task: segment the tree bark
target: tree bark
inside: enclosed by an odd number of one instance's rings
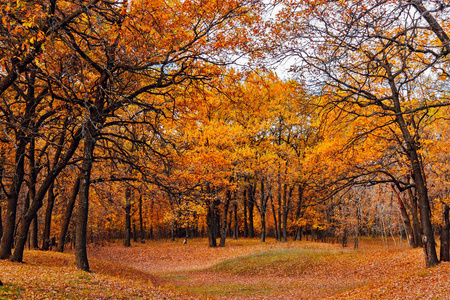
[[[0,200],[0,238],[3,233],[3,225],[2,210],[2,204]]]
[[[283,242],[287,242],[287,226],[291,200],[294,187],[289,188],[289,192],[287,184],[284,184],[283,189]]]
[[[13,175],[11,186],[7,195],[7,202],[5,223],[4,225],[2,237],[0,243],[0,259],[7,259],[11,256],[14,238],[17,207],[18,198],[20,189],[23,182],[24,174],[24,163],[25,151],[27,142],[26,142],[25,138],[21,138],[17,143],[17,146],[15,158],[15,171]]]
[[[400,95],[395,82],[395,78],[392,72],[391,67],[388,62],[384,62],[383,66],[386,71],[392,95],[394,110],[396,113],[395,120],[399,127],[406,145],[406,153],[411,165],[410,166],[417,193],[421,221],[423,233],[422,240],[425,256],[426,266],[429,267],[439,264],[436,251],[434,233],[431,221],[431,212],[424,172],[420,162],[418,151],[419,144],[413,137],[409,131],[407,123],[404,118],[400,103]]]
[[[267,204],[268,196],[266,199],[265,192],[265,186],[263,177],[260,181],[261,189],[260,193],[261,193],[260,198],[261,204],[260,202],[260,207],[261,227],[261,242],[265,242],[266,238],[266,218]]]
[[[425,258],[427,267],[431,267],[440,263],[437,257],[434,234],[433,228],[431,222],[431,212],[428,195],[428,191],[424,179],[424,174],[422,174],[422,169],[419,162],[419,157],[414,147],[410,146],[410,157],[414,179],[416,186],[418,194],[420,217],[422,225],[423,233],[422,241],[424,248]],[[410,144],[414,143],[410,139]]]
[[[408,189],[407,192],[408,193],[410,202],[408,207],[410,208],[410,212],[412,217],[412,225],[414,241],[414,246],[412,247],[416,248],[420,246],[421,244],[421,237],[422,233],[421,226],[418,213],[417,197],[414,194],[412,189]]]
[[[277,173],[278,179],[277,191],[278,209],[278,222],[275,223],[276,229],[276,237],[277,241],[281,241],[282,231],[282,189],[281,176],[281,172],[280,170],[281,166],[279,162],[278,167],[278,175]]]
[[[89,206],[89,193],[91,173],[93,162],[93,154],[96,141],[95,137],[96,133],[94,126],[90,120],[88,120],[85,126],[85,133],[83,159],[81,169],[80,178],[79,201],[77,209],[76,231],[75,236],[75,251],[76,267],[84,271],[89,271],[89,266],[87,254],[87,226]]]
[[[29,241],[29,245],[30,249],[38,249],[38,230],[39,232],[38,216],[36,215],[31,222],[30,227]]]
[[[225,247],[226,238],[227,234],[228,222],[228,213],[229,207],[231,200],[231,192],[232,191],[228,190],[226,192],[226,197],[225,202],[223,208],[223,219],[222,224],[221,237],[219,245],[221,247]]]
[[[247,190],[244,190],[243,193],[244,218],[244,237],[247,238],[249,237],[248,223],[247,214],[248,201]]]
[[[449,247],[450,243],[450,234],[449,229],[450,231],[449,211],[449,207],[446,203],[444,206],[443,217],[444,225],[442,229],[440,239],[441,243],[440,250],[440,261],[450,261],[450,251]]]
[[[125,208],[125,229],[124,246],[126,247],[130,247],[131,245],[131,190],[128,184],[125,190],[125,199],[126,203]]]
[[[62,221],[61,229],[57,245],[57,250],[58,252],[62,252],[64,251],[65,241],[70,222],[72,214],[78,194],[80,186],[80,175],[78,175],[74,185],[72,188],[69,200],[65,209]]]
[[[145,242],[145,235],[143,223],[143,219],[142,204],[142,196],[140,196],[139,199],[139,217],[140,235],[140,241],[143,245]]]
[[[354,249],[358,249],[359,247],[359,237],[360,219],[360,209],[359,200],[357,204],[356,202],[356,207],[355,211],[356,215],[356,219],[355,236],[354,245]]]
[[[297,224],[298,223],[300,219],[303,202],[303,189],[300,183],[298,186],[298,200],[296,212],[295,216],[296,220]],[[302,237],[302,230],[301,226],[297,225],[296,233],[295,236],[295,240],[300,241],[301,241]]]
[[[408,213],[399,194],[393,185],[391,186],[397,198],[401,214],[402,219],[405,227],[406,232],[408,236],[408,240],[410,247],[415,247],[415,239],[413,230]]]
[[[275,237],[277,241],[279,241],[278,230],[277,220],[276,211],[274,204],[273,197],[270,197],[271,203],[271,208],[273,216],[274,221]]]
[[[64,154],[64,158],[58,162],[59,154],[55,156],[54,167],[51,171],[49,171],[32,200],[29,207],[23,216],[22,222],[19,231],[13,255],[11,257],[11,261],[21,262],[23,257],[23,253],[30,225],[33,219],[36,218],[38,210],[40,209],[43,204],[43,199],[56,178],[67,164],[77,149],[79,142],[80,135],[76,134],[66,153]],[[79,134],[81,131],[81,127],[78,132]],[[62,147],[58,150],[61,151]]]
[[[42,250],[47,251],[45,250],[49,250],[50,244],[51,224],[51,220],[54,204],[55,199],[54,188],[54,184],[51,184],[51,185],[48,190],[47,195],[47,204],[45,218],[43,236],[43,241]]]
[[[217,244],[216,237],[217,239],[215,227],[216,229],[215,222],[216,224],[215,215],[215,201],[213,200],[208,204],[207,217],[208,233],[209,247],[217,247]]]
[[[254,230],[254,221],[253,216],[255,201],[255,197],[256,187],[254,187],[254,185],[250,183],[248,187],[248,208],[249,216],[248,214],[249,226],[249,236],[250,238],[254,238],[255,237]]]
[[[235,200],[233,204],[234,220],[234,226],[233,235],[233,239],[237,240],[239,235],[239,231],[238,216],[238,205],[236,201],[236,197],[235,196]]]

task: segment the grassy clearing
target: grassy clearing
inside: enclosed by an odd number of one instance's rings
[[[0,260],[0,278],[4,284],[0,289],[0,299],[285,299],[450,299],[450,263],[442,263],[437,267],[428,269],[424,267],[422,249],[410,249],[405,246],[385,248],[380,241],[362,241],[360,249],[344,248],[338,245],[304,242],[279,243],[270,239],[264,244],[255,239],[230,240],[225,248],[208,248],[206,240],[194,239],[183,245],[181,241],[158,241],[145,244],[134,244],[129,248],[117,245],[90,249],[91,273],[82,272],[74,268],[74,255],[51,252],[26,251],[24,265]]]
[[[224,272],[237,275],[259,275],[282,274],[291,276],[294,275],[301,274],[307,271],[314,265],[318,265],[326,262],[331,256],[335,256],[344,252],[336,250],[314,249],[284,249],[282,250],[274,250],[228,260],[211,267],[210,270],[216,272]]]

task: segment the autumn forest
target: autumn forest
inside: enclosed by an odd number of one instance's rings
[[[404,243],[407,248],[420,250],[422,267],[431,267],[450,260],[450,161],[450,4],[442,0],[358,0],[352,1],[284,0],[270,1],[250,0],[1,0],[0,45],[0,259],[5,263],[22,262],[36,255],[33,249],[73,253],[76,270],[91,271],[89,249],[118,243],[125,249],[167,241],[203,244],[218,251],[240,240],[257,241],[255,248],[272,239],[278,244],[308,241],[355,249],[368,238],[385,247]]]

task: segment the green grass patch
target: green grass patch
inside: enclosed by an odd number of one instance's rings
[[[189,279],[189,277],[180,275],[175,275],[173,276],[164,276],[163,278],[168,280],[179,281],[188,281]]]
[[[233,259],[220,263],[208,269],[215,272],[222,272],[240,275],[262,275],[283,273],[284,274],[299,274],[303,273],[312,266],[323,263],[332,256],[334,257],[343,253],[342,251],[317,249],[288,249],[284,250],[277,250],[269,251]]]
[[[21,287],[16,285],[12,285],[8,284],[9,285],[4,285],[0,287],[0,300],[13,299],[17,299],[21,293],[24,289]]]

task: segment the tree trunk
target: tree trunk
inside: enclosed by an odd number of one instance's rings
[[[31,222],[29,238],[29,245],[30,249],[38,249],[38,217],[36,214]]]
[[[303,189],[300,183],[298,186],[298,199],[296,212],[295,217],[297,223],[299,222],[301,214],[303,202]],[[302,229],[300,225],[297,225],[297,228],[295,236],[295,240],[300,241],[301,241],[302,237]]]
[[[345,227],[343,231],[342,242],[342,247],[347,247],[348,238],[347,235],[347,230]]]
[[[131,245],[131,188],[127,185],[126,189],[125,190],[125,199],[126,203],[125,208],[125,229],[124,246],[126,247],[130,247]]]
[[[139,199],[139,217],[140,235],[140,241],[143,245],[145,242],[145,235],[143,223],[142,203],[142,196],[140,196]]]
[[[266,236],[266,219],[265,221],[266,215],[266,203],[265,190],[264,179],[262,179],[260,180],[261,188],[260,194],[261,192],[260,198],[261,203],[260,207],[261,225],[261,242],[265,242]]]
[[[71,218],[72,214],[78,194],[80,186],[80,175],[78,175],[74,185],[72,188],[69,200],[65,209],[62,221],[61,229],[57,245],[57,250],[58,252],[62,252],[64,251],[65,241]]]
[[[247,214],[248,201],[247,190],[244,190],[243,192],[244,216],[244,237],[247,238],[249,237],[248,223]]]
[[[418,212],[417,198],[413,193],[412,189],[408,189],[408,192],[407,190],[409,196],[410,202],[409,206],[412,218],[412,225],[414,241],[414,246],[412,247],[416,248],[420,246],[421,244],[421,237],[422,233]]]
[[[233,204],[234,220],[233,240],[234,239],[237,240],[239,235],[238,215],[238,205],[235,198],[235,200]],[[1,214],[1,210],[0,212]]]
[[[411,159],[414,178],[418,195],[420,213],[420,217],[422,225],[423,233],[422,241],[424,249],[425,258],[426,262],[426,266],[429,267],[439,264],[439,261],[437,257],[434,234],[433,228],[431,222],[431,211],[429,201],[427,188],[425,184],[424,179],[419,162],[419,158],[415,149],[411,149]]]
[[[2,236],[3,232],[3,226],[2,211],[2,203],[0,200],[0,237]]]
[[[5,163],[6,158],[5,154],[5,150],[3,148],[1,149],[0,150],[0,185],[3,184],[4,163]],[[3,224],[2,209],[3,205],[4,195],[3,191],[0,190],[0,240],[3,234]]]
[[[29,172],[30,176],[29,183],[29,190],[27,200],[28,202],[26,206],[25,212],[29,210],[30,203],[32,203],[36,196],[36,190],[37,172],[35,162],[35,139],[34,137],[30,139],[29,154]],[[36,214],[33,219],[31,224],[32,226],[29,239],[29,245],[30,249],[39,249],[38,242],[38,219]],[[16,256],[21,257],[21,254]]]
[[[248,200],[249,224],[249,236],[250,238],[254,238],[255,237],[254,230],[254,223],[253,216],[255,201],[255,194],[256,188],[252,185],[254,184],[249,184],[248,191]]]
[[[25,154],[26,144],[25,137],[18,140],[15,158],[15,171],[13,174],[11,186],[7,195],[7,202],[5,223],[4,225],[2,237],[0,243],[0,259],[7,259],[11,256],[14,238],[17,207],[18,198],[20,189],[23,182],[24,174],[24,160]]]
[[[391,86],[393,104],[396,114],[395,119],[402,133],[403,139],[406,145],[406,152],[411,165],[411,170],[417,192],[420,215],[423,233],[422,241],[425,255],[426,266],[429,267],[439,264],[436,251],[434,233],[431,221],[431,212],[424,172],[420,162],[421,161],[417,151],[419,146],[417,141],[412,136],[402,113],[400,102],[400,95],[395,84],[395,80],[391,72],[390,65],[386,64],[387,77]]]
[[[228,213],[229,207],[231,200],[231,192],[232,191],[228,190],[226,192],[226,199],[223,208],[223,220],[221,233],[221,237],[219,246],[221,247],[225,247],[225,243],[227,234],[228,222]]]
[[[276,230],[276,237],[277,241],[281,241],[282,231],[282,212],[281,214],[282,206],[282,189],[281,176],[280,169],[281,167],[279,163],[278,166],[278,175],[277,173],[278,179],[277,191],[278,209],[278,222],[275,222]]]
[[[283,189],[283,242],[287,242],[287,225],[290,208],[290,204],[292,196],[293,191],[293,187],[290,188],[288,193],[288,188],[287,184],[284,184]]]
[[[136,225],[133,221],[132,223],[131,221],[132,225],[133,231],[132,229],[133,235],[133,240],[136,244],[138,241],[138,236],[137,232]]]
[[[440,252],[440,261],[450,261],[449,247],[450,243],[450,234],[449,229],[450,231],[449,210],[449,206],[446,204],[444,204],[443,218],[444,224],[443,228],[442,228],[440,240],[441,241]]]
[[[391,186],[396,196],[398,201],[402,219],[404,224],[405,228],[408,238],[409,245],[414,248],[415,247],[415,243],[414,239],[415,239],[413,230],[408,213],[399,194],[393,185]]]
[[[96,131],[91,121],[88,121],[85,127],[85,135],[83,159],[81,169],[80,180],[79,201],[77,211],[75,247],[75,251],[76,267],[84,271],[89,271],[89,266],[87,254],[87,226],[89,207],[89,193],[91,173],[93,162],[93,154],[96,141],[95,139]]]
[[[278,198],[277,196],[278,204],[278,225],[276,231],[277,229],[277,241],[281,241],[282,233],[282,207],[283,209],[282,200],[282,187],[280,175],[280,171],[278,174],[279,178],[278,183]]]
[[[278,242],[280,240],[278,234],[278,229],[277,220],[276,211],[274,205],[273,197],[270,197],[271,203],[271,208],[273,216],[274,221],[275,237]]]
[[[233,233],[232,228],[233,212],[233,208],[231,207],[229,207],[228,214],[229,215],[227,225],[228,226],[227,235],[230,237],[232,237]],[[232,206],[231,202],[230,205],[231,206]]]
[[[213,200],[209,202],[207,213],[207,217],[208,233],[209,247],[215,247],[217,246],[215,224],[216,223],[215,216],[215,201]]]
[[[171,241],[175,241],[175,219],[172,219],[171,226]]]
[[[49,250],[50,244],[51,222],[51,218],[53,210],[55,198],[54,189],[54,184],[51,184],[47,193],[47,204],[45,218],[44,226],[42,250],[47,251],[45,250]]]
[[[359,237],[360,219],[360,210],[359,203],[356,203],[356,210],[355,208],[356,216],[356,221],[355,236],[354,245],[354,249],[358,249],[359,247]]]

